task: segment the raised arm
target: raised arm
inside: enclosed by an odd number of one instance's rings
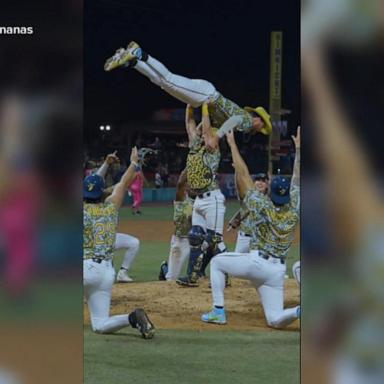
[[[116,155],[117,151],[107,155],[105,160],[104,162],[97,171],[96,174],[104,178],[105,180],[105,177],[109,168],[118,158]]]
[[[230,147],[232,156],[233,163],[234,169],[235,167],[236,182],[238,194],[240,199],[244,198],[248,190],[254,189],[254,185],[249,173],[247,166],[242,158],[240,154],[237,146],[235,140],[233,130],[226,134],[227,140]]]
[[[202,131],[204,142],[207,148],[214,151],[218,149],[219,139],[219,137],[213,132],[210,120],[208,108],[208,104],[203,102],[202,107]]]
[[[301,134],[301,130],[300,125],[297,130],[297,132],[296,136],[292,136],[292,140],[294,141],[295,147],[295,158],[293,170],[293,173],[291,181],[291,188],[296,186],[297,187],[301,186],[300,185],[300,160],[301,162],[300,156]]]
[[[349,117],[345,112],[333,87],[320,48],[316,47],[302,55],[302,72],[306,87],[313,102],[313,114],[318,125],[316,141],[325,168],[327,177],[334,189],[340,192],[331,194],[332,210],[339,223],[338,227],[343,229],[344,233],[350,235],[350,241],[355,241],[362,230],[367,228],[375,219],[382,216],[382,208],[373,170],[357,136],[353,134]],[[354,177],[349,177],[352,171]],[[339,193],[346,190],[348,193]]]
[[[193,107],[189,104],[187,104],[185,116],[185,123],[186,129],[188,136],[189,142],[190,144],[192,140],[196,135],[196,121],[194,120]]]
[[[131,184],[135,177],[135,170],[139,167],[138,160],[137,148],[135,147],[131,151],[130,161],[131,161],[130,165],[123,175],[119,183],[116,184],[112,193],[106,200],[107,202],[111,202],[119,208],[122,204],[127,188]]]
[[[176,191],[175,201],[184,201],[185,199],[185,194],[187,182],[187,172],[186,167],[181,173],[177,182]]]

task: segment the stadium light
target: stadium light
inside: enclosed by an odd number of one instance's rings
[[[108,131],[112,130],[111,129],[111,126],[110,125],[106,125],[105,129]]]
[[[104,130],[104,126],[102,125],[98,128],[102,131]]]

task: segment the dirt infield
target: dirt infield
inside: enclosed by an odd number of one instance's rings
[[[208,329],[247,330],[254,330],[259,329],[270,330],[266,327],[262,309],[257,293],[248,281],[237,279],[232,279],[232,286],[225,291],[225,295],[228,325],[222,327],[201,323],[200,318],[201,314],[211,308],[211,291],[208,286],[208,279],[204,279],[199,288],[184,288],[179,286],[174,282],[147,282],[124,284],[114,284],[112,295],[111,314],[129,313],[134,307],[142,307],[146,309],[158,329],[177,329],[200,330]],[[137,236],[141,241],[169,241],[174,228],[173,223],[169,221],[132,221],[120,220],[119,231]],[[300,301],[298,288],[294,279],[287,279],[285,283],[285,306],[289,307],[298,305]],[[232,243],[236,241],[236,230],[225,234],[225,242]],[[286,329],[297,331],[300,323],[297,321]],[[84,306],[84,322],[89,325],[89,318],[86,306]]]
[[[211,305],[211,291],[208,287],[208,279],[204,279],[200,287],[194,288],[179,287],[175,282],[156,282],[121,284],[115,284],[113,289],[111,314],[129,313],[134,307],[142,307],[146,309],[157,328],[162,329],[215,330],[248,330],[267,329],[259,299],[254,289],[248,281],[233,279],[232,286],[225,290],[227,317],[228,324],[224,326],[217,326],[203,323],[199,320],[202,313],[210,309]],[[287,279],[285,285],[285,305],[289,307],[299,304],[299,290],[294,279]],[[299,322],[297,321],[286,329],[293,331],[299,330]],[[89,317],[85,307],[84,317],[85,323],[89,325]]]

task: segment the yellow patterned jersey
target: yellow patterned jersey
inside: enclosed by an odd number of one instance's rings
[[[83,221],[83,256],[85,260],[93,257],[109,259],[112,259],[114,251],[115,240],[118,220],[118,210],[114,204],[109,202],[110,203],[90,204],[84,204]]]
[[[243,119],[242,124],[237,127],[237,131],[242,131],[248,133],[252,131],[253,127],[253,119],[250,113],[249,113],[235,103],[220,94],[216,100],[209,104],[209,113],[212,125],[216,127],[220,127],[226,120],[233,116],[239,116]]]
[[[175,235],[181,237],[187,237],[192,224],[192,213],[194,201],[188,197],[183,201],[174,201],[174,215]]]
[[[205,146],[202,138],[195,136],[190,145],[190,150],[187,159],[187,182],[192,192],[197,193],[201,193],[213,190],[218,189],[217,177],[217,173],[220,161],[220,151],[219,149],[212,152],[208,151]]]
[[[300,203],[299,194],[299,187],[295,186],[291,186],[290,195],[290,202],[284,206],[278,207],[273,204],[269,197],[255,190],[248,191],[244,199],[244,203],[250,212],[249,216],[253,227],[252,237],[250,245],[250,250],[258,250],[262,251],[266,254],[281,258],[285,258],[292,243],[294,236],[294,231],[299,221],[299,207]]]
[[[239,228],[239,230],[243,232],[244,234],[251,235],[253,231],[253,220],[251,220],[249,213],[247,214],[248,211],[243,202],[242,201],[240,205],[240,209],[241,217],[247,216],[241,221]]]

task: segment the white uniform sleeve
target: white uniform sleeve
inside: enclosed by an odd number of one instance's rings
[[[221,138],[227,133],[234,129],[243,123],[243,117],[239,115],[235,115],[226,120],[222,125],[217,133],[218,137]]]

